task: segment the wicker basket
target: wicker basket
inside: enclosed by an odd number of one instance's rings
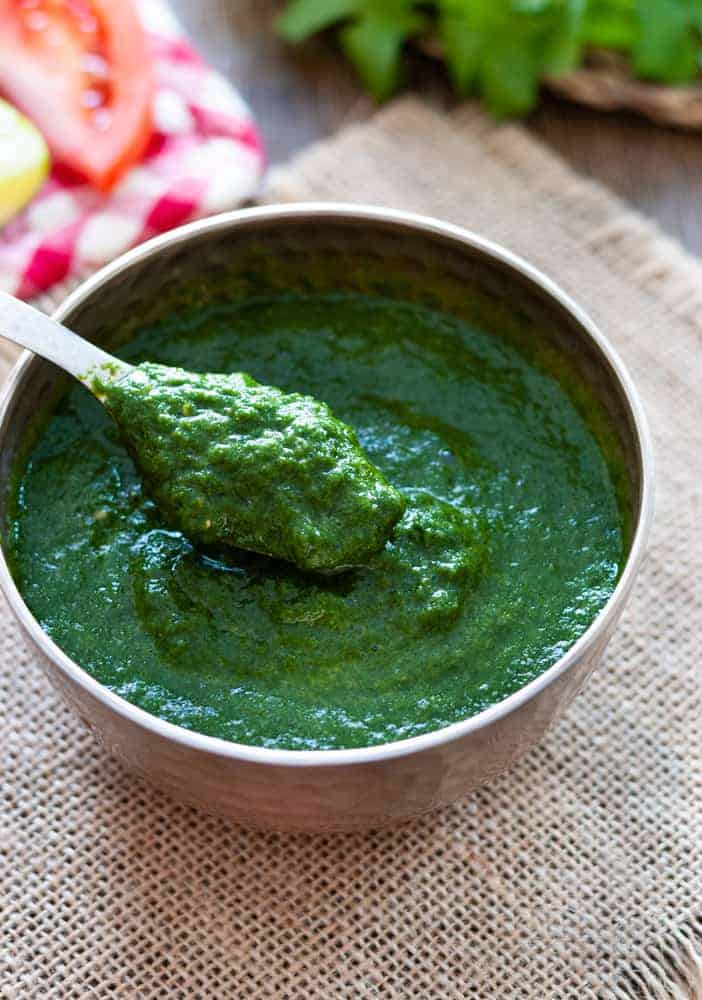
[[[629,110],[641,114],[658,123],[691,129],[702,129],[702,82],[684,86],[665,86],[634,79],[629,73],[626,60],[616,54],[605,52],[595,52],[588,59],[584,67],[565,75],[547,79],[546,84],[551,91],[570,99],[602,110]]]

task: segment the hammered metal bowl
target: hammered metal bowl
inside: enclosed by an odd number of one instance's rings
[[[177,798],[242,823],[281,830],[332,831],[379,826],[406,819],[453,800],[505,770],[536,743],[574,697],[600,659],[623,608],[640,565],[652,515],[653,479],[651,445],[639,398],[623,366],[606,340],[579,307],[547,278],[505,250],[469,232],[433,220],[384,209],[328,204],[247,209],[192,224],[135,249],[89,279],[66,300],[55,316],[89,339],[109,347],[117,331],[136,316],[155,315],[168,293],[187,282],[204,287],[231,272],[253,247],[262,246],[275,258],[298,261],[303,276],[306,254],[321,254],[338,263],[338,288],[348,287],[356,260],[374,258],[404,272],[413,285],[432,272],[499,298],[539,321],[554,348],[574,358],[581,376],[597,393],[625,457],[626,479],[622,489],[633,525],[625,565],[615,592],[589,629],[550,669],[516,693],[478,715],[424,735],[384,745],[352,750],[288,751],[240,745],[192,732],[156,718],[107,690],[67,656],[44,632],[22,600],[0,551],[0,587],[52,682],[101,743],[127,766]],[[40,405],[64,377],[50,364],[26,352],[17,364],[0,397],[0,524],[5,538],[11,470],[25,432]]]

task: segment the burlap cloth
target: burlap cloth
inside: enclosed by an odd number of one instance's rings
[[[123,772],[63,706],[18,643],[17,631],[5,608],[1,608],[2,790],[0,987],[7,998],[202,998],[463,997],[484,998],[701,997],[702,786],[699,661],[702,596],[700,450],[702,443],[702,268],[616,199],[574,175],[516,126],[497,127],[468,107],[448,118],[410,99],[305,154],[274,178],[271,198],[361,200],[427,212],[476,229],[521,253],[551,274],[590,310],[621,351],[641,390],[658,444],[658,513],[650,557],[604,664],[549,739],[510,773],[452,807],[400,828],[363,835],[321,837],[263,834],[240,829],[173,803]]]

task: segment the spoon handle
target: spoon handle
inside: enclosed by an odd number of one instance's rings
[[[118,379],[131,372],[131,366],[95,346],[37,309],[4,292],[0,292],[0,335],[54,363],[72,375],[93,391],[92,379],[98,370],[103,379]]]

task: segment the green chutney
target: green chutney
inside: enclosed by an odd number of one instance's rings
[[[94,379],[99,395],[116,420],[148,493],[155,499],[166,522],[199,544],[227,544],[291,562],[304,571],[335,572],[364,563],[382,548],[405,510],[405,499],[366,458],[351,427],[336,418],[325,403],[300,393],[285,393],[273,386],[261,384],[244,373],[197,373],[145,362],[117,381]]]
[[[418,735],[470,716],[510,695],[552,665],[588,627],[615,587],[624,555],[626,519],[618,492],[619,458],[605,431],[606,419],[566,361],[532,329],[523,337],[499,320],[445,312],[428,302],[404,301],[375,292],[272,289],[182,304],[169,315],[135,322],[118,354],[132,364],[148,361],[204,372],[248,372],[259,382],[314,396],[353,428],[367,457],[402,495],[406,509],[383,549],[353,570],[326,578],[303,572],[288,563],[234,548],[197,544],[166,525],[143,484],[112,419],[83,387],[70,386],[37,423],[18,466],[8,542],[14,576],[31,612],[62,649],[108,688],[147,711],[189,729],[247,744],[300,750],[367,746]]]

